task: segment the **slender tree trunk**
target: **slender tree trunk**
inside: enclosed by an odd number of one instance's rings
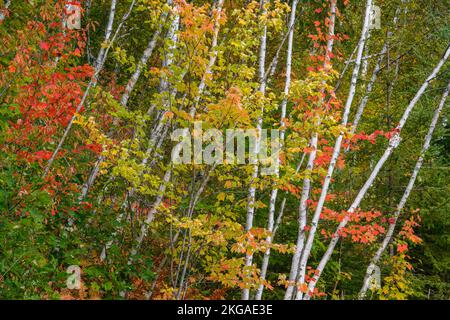
[[[389,31],[387,35],[387,39],[378,55],[379,55],[376,65],[374,69],[370,80],[366,88],[366,91],[362,100],[357,110],[351,129],[351,134],[355,133],[362,115],[369,99],[371,93],[381,70],[381,65],[385,55],[386,55],[388,47],[388,40],[392,37],[393,31]],[[400,6],[396,10],[393,23],[395,28],[398,22],[400,11]],[[348,148],[345,150],[347,151],[350,149]]]
[[[216,18],[214,22],[214,32],[210,52],[210,58],[208,64],[200,82],[198,86],[198,92],[194,100],[194,107],[190,111],[190,115],[193,117],[200,101],[202,95],[206,87],[206,82],[209,76],[210,77],[217,58],[218,52],[217,48],[218,42],[218,38],[220,27],[220,20],[222,13],[222,9],[224,0],[219,0],[216,9]],[[146,157],[143,162],[143,164],[146,164],[153,150],[155,149],[156,141],[162,142],[165,138],[167,134],[167,130],[164,130],[164,125],[161,115],[161,119],[158,123],[150,140],[149,146],[146,152]]]
[[[271,62],[268,66],[266,70],[264,78],[266,83],[270,82],[271,78],[275,73],[278,64],[279,56],[280,53],[282,48],[283,48],[284,44],[288,39],[290,35],[291,31],[295,26],[293,23],[292,25],[290,25],[288,29],[284,35],[282,40],[279,45],[275,54]],[[302,8],[299,14],[301,15],[304,9],[305,8]]]
[[[214,164],[208,171],[208,172],[201,183],[197,191],[192,193],[187,215],[188,218],[192,218],[195,208],[211,176],[211,174],[216,168],[217,164]],[[192,241],[191,232],[191,227],[188,231],[189,233],[189,237],[188,248],[185,260],[184,261],[184,265],[181,274],[179,283],[178,288],[177,299],[180,299],[182,294],[186,277],[187,272],[187,268],[191,257]],[[182,259],[180,259],[180,266],[181,268]],[[178,279],[178,273],[176,278]],[[183,249],[184,252],[184,246]],[[179,269],[181,271],[180,267]]]
[[[299,225],[296,248],[292,258],[291,267],[289,278],[289,284],[284,297],[285,300],[290,300],[292,297],[294,292],[294,288],[296,288],[296,282],[299,272],[298,268],[303,250],[305,237],[305,229],[307,222],[307,201],[308,201],[311,188],[311,180],[309,177],[305,177],[303,184],[299,208]],[[334,33],[336,10],[336,1],[332,0],[330,6],[331,19],[330,19],[326,51],[325,55],[324,68],[327,71],[330,67],[330,55],[332,52],[334,41]],[[312,150],[309,155],[306,170],[307,173],[312,172],[317,152],[318,140],[318,133],[314,132],[310,143]],[[316,123],[320,126],[320,118]],[[358,51],[358,57],[363,54]],[[362,41],[362,47],[364,46],[364,42]]]
[[[109,15],[108,21],[105,33],[105,37],[103,43],[106,44],[109,42],[112,32],[116,9],[116,0],[112,0]],[[106,49],[107,47],[102,45],[101,47],[94,66],[96,70],[99,69],[102,64],[105,57]]]
[[[129,97],[135,86],[142,72],[142,68],[147,64],[148,60],[152,54],[154,49],[163,29],[164,23],[169,13],[163,13],[161,17],[161,21],[157,29],[150,40],[140,59],[135,71],[129,80],[126,87],[124,92],[121,98],[121,105],[125,107],[128,103]],[[94,183],[100,169],[101,165],[105,159],[103,155],[100,155],[95,163],[87,180],[83,185],[79,200],[83,201],[87,195],[87,194]],[[172,4],[172,0],[168,0],[168,4]]]
[[[404,193],[398,205],[394,214],[394,222],[389,224],[388,230],[379,248],[372,258],[368,267],[364,278],[362,287],[359,293],[359,299],[364,299],[368,290],[372,274],[382,255],[392,239],[397,222],[399,217],[402,212],[412,190],[423,163],[425,154],[430,146],[430,144],[433,134],[449,93],[450,87],[450,82],[444,92],[438,107],[435,112],[423,145],[422,149]]]
[[[319,223],[321,213],[323,208],[334,171],[340,152],[343,138],[343,133],[341,133],[336,141],[328,170],[322,187],[321,194],[319,199],[311,222],[311,226],[299,266],[298,282],[301,284],[305,282],[306,268]],[[342,124],[347,126],[348,118],[353,100],[355,95],[361,61],[367,35],[369,31],[368,26],[370,17],[371,5],[372,7],[371,1],[367,1],[365,17],[361,36],[357,51],[357,55],[351,81],[351,85],[345,107]],[[385,43],[382,50],[371,79],[366,89],[366,93],[358,109],[355,122],[351,130],[355,130],[369,97],[381,67],[381,62],[385,53],[386,53],[387,47]],[[297,299],[302,299],[303,295],[303,292],[297,292]],[[398,18],[394,18],[395,23]]]
[[[336,84],[334,90],[336,93],[339,90],[343,79],[349,66],[352,61],[354,62],[353,57],[356,53],[358,49],[359,45],[360,44],[357,44],[351,54],[348,61],[345,62],[344,67],[342,71]]]
[[[148,227],[143,225],[151,222],[163,198],[163,196],[167,184],[170,179],[172,168],[169,168],[166,172],[162,183],[159,190],[161,194],[161,197],[158,195],[145,221],[141,227],[141,232],[139,237],[137,240],[137,249],[132,249],[131,257],[135,255],[145,236],[142,232],[146,233]],[[177,33],[179,26],[179,16],[177,13],[172,21],[169,29],[168,36],[172,43],[162,65],[167,69],[172,63],[173,57],[173,53],[178,38]],[[150,41],[148,46],[141,59],[142,66],[144,66],[149,58],[155,46],[158,37],[162,30],[164,20],[167,18],[167,14],[163,14],[159,28]],[[134,87],[141,72],[139,67],[129,81],[125,92],[121,100],[124,107],[128,100],[129,94]],[[82,188],[87,192],[94,181],[100,165],[104,157],[100,157],[97,161],[89,178],[88,183],[92,180],[91,185],[87,184]],[[168,95],[163,102],[167,106],[170,100],[170,96],[168,92],[169,84],[165,76],[160,80],[160,92]],[[112,233],[112,239],[103,247],[100,259],[104,260],[107,252],[114,242],[117,232]],[[133,187],[128,193],[121,207],[124,209],[128,200],[135,195],[135,190]],[[145,167],[148,157],[143,159],[141,164]],[[122,212],[118,218],[118,222],[122,221],[124,215]],[[168,0],[168,5],[172,4],[172,0]],[[168,175],[168,181],[165,180]]]
[[[134,6],[136,0],[133,0],[128,10],[124,15],[115,32],[111,40],[109,38],[105,40],[108,44],[104,52],[100,51],[99,56],[101,56],[101,60],[97,59],[95,70],[93,75],[86,88],[81,100],[76,109],[74,114],[68,124],[56,148],[48,162],[45,168],[43,173],[42,178],[46,178],[52,165],[63,145],[70,131],[76,117],[76,116],[80,111],[86,100],[90,90],[92,86],[95,86],[99,74],[103,68],[108,52],[124,24],[128,18],[131,13]],[[112,0],[111,10],[115,10],[115,2],[116,1]],[[107,31],[106,36],[110,37],[111,34]],[[110,19],[114,17],[114,15],[110,15]],[[111,24],[108,22],[108,26]],[[101,63],[97,63],[99,61]]]
[[[145,67],[149,59],[152,54],[155,47],[158,39],[160,36],[163,29],[163,23],[168,14],[163,12],[162,20],[157,29],[154,33],[142,55],[139,62],[136,67],[135,71],[129,80],[122,96],[121,101],[122,106],[126,106],[128,102],[130,94],[134,88],[141,74],[143,67]]]
[[[199,89],[197,97],[196,96],[195,101],[199,101],[196,98],[202,94],[206,86],[205,84],[200,87],[201,84],[206,81],[206,77],[210,74],[218,53],[217,49],[217,41],[219,29],[219,23],[223,4],[224,0],[220,0],[217,10],[217,18],[215,24],[216,29],[215,30],[212,43],[212,49],[209,63],[207,67],[204,75],[199,85]],[[165,191],[166,179],[164,179],[160,187],[160,191],[161,197],[158,196],[147,218],[145,223],[141,226],[141,231],[139,236],[136,242],[137,242],[136,248],[131,252],[129,263],[131,263],[132,257],[135,255],[147,233],[148,225],[153,219],[157,208],[161,202]],[[169,179],[171,174],[172,168],[171,168],[166,171],[165,176],[169,175]],[[191,108],[191,116],[194,117],[195,113],[195,108]],[[164,186],[164,189],[161,188]]]
[[[142,244],[142,243],[146,236],[148,231],[148,226],[150,225],[154,218],[164,197],[165,191],[168,184],[171,178],[173,169],[169,168],[165,173],[163,180],[159,188],[158,194],[144,222],[142,223],[139,234],[136,240],[133,248],[131,251],[129,259],[127,264],[132,264],[134,256],[136,255]]]
[[[293,0],[290,14],[288,43],[286,63],[286,77],[282,101],[281,104],[281,113],[280,126],[284,128],[284,120],[286,117],[286,110],[289,93],[291,82],[292,56],[293,43],[294,29],[298,0]],[[268,218],[268,225],[267,229],[270,234],[267,236],[266,241],[269,246],[264,255],[260,273],[260,282],[265,280],[270,257],[270,245],[273,239],[273,235],[275,211],[277,196],[278,192],[278,188],[274,188],[271,193]],[[258,288],[255,297],[256,300],[261,300],[264,287],[265,286],[261,283]],[[282,128],[280,135],[281,144],[284,144],[285,130]],[[278,179],[279,176],[279,171],[280,159],[278,158],[278,163],[275,174]]]
[[[253,167],[253,171],[248,192],[246,225],[245,229],[247,233],[252,229],[255,209],[255,205],[256,189],[255,184],[258,177],[259,167],[257,163]],[[265,64],[266,56],[267,34],[267,26],[264,25],[260,43],[259,60],[259,77],[260,85],[259,90],[264,96],[266,89]],[[260,139],[263,121],[262,117],[264,112],[264,107],[261,107],[261,113],[258,118],[256,127],[257,135],[256,141],[253,152],[256,156],[259,154],[261,140]],[[245,255],[245,269],[249,269],[251,267],[253,259],[253,254],[251,253]],[[249,300],[250,291],[247,287],[242,290],[242,300]],[[267,1],[263,0],[261,1],[262,7],[262,13],[265,14],[264,6]]]
[[[410,102],[396,128],[397,133],[390,140],[389,145],[371,173],[369,177],[361,189],[350,207],[347,211],[350,214],[354,213],[359,206],[362,200],[374,181],[384,164],[401,141],[400,134],[411,112],[431,82],[436,76],[450,55],[450,45],[449,43],[444,54],[432,72],[425,81],[420,88],[413,99]],[[329,245],[318,266],[316,269],[317,273],[310,282],[308,288],[308,292],[304,298],[309,300],[310,296],[310,292],[314,291],[315,286],[321,275],[324,268],[330,259],[336,245],[340,238],[339,232],[345,227],[349,220],[349,215],[346,215],[337,228],[333,235]]]
[[[316,232],[320,215],[326,196],[335,165],[337,162],[343,138],[343,132],[337,138],[330,163],[327,174],[325,178],[320,197],[311,222],[311,226],[301,258],[298,267],[298,283],[303,284],[305,283],[305,279],[307,262],[309,257]],[[357,83],[361,64],[361,60],[368,33],[370,15],[372,4],[372,0],[368,0],[366,3],[366,8],[364,20],[356,58],[355,65],[353,70],[349,92],[345,106],[342,122],[343,126],[347,125],[349,115],[351,107],[356,91]],[[303,295],[303,292],[297,290],[296,299],[302,299]]]

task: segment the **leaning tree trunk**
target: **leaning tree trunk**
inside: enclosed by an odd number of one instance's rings
[[[146,230],[145,224],[151,223],[158,208],[161,203],[167,185],[171,177],[172,171],[170,167],[166,172],[159,188],[158,195],[141,228],[141,232],[137,240],[137,248],[133,248],[131,252],[131,257],[135,255],[143,240],[146,234]],[[178,38],[177,33],[179,26],[180,16],[176,14],[171,23],[167,37],[171,40],[172,44],[168,51],[167,56],[164,60],[163,64],[166,69],[172,64],[173,56],[173,52]],[[144,66],[151,54],[155,45],[164,21],[168,14],[163,14],[158,30],[151,39],[147,48],[144,52],[142,59],[141,57],[142,66]],[[127,87],[126,91],[122,97],[122,103],[127,103],[129,94],[133,88],[140,74],[140,68],[138,68],[129,81]],[[117,231],[112,234],[112,240],[108,241],[103,248],[100,256],[101,260],[105,260],[107,251],[112,245],[117,235]],[[169,95],[166,91],[168,90],[169,84],[166,78],[162,77],[160,84],[160,91],[165,94]],[[88,181],[95,179],[94,171],[98,171],[100,165],[103,159],[99,157]],[[127,194],[123,203],[121,209],[125,208],[128,200],[130,198],[134,195],[136,189],[132,188]],[[123,219],[124,213],[122,212],[117,219],[120,223]],[[145,168],[146,160],[145,158],[142,162]],[[163,104],[168,105],[167,99],[165,99]],[[172,4],[172,0],[168,0],[168,4]],[[87,191],[90,186],[87,184]],[[130,258],[128,263],[132,263]],[[142,231],[144,227],[144,233]]]
[[[139,235],[136,240],[136,243],[130,255],[129,262],[131,264],[133,257],[138,251],[141,245],[147,234],[149,225],[153,220],[161,203],[168,183],[172,174],[172,166],[166,170],[163,181],[159,188],[159,193],[154,203],[153,203],[151,211],[148,214],[146,219],[142,225],[140,231]],[[210,59],[204,74],[198,88],[198,92],[196,98],[195,96],[195,101],[199,101],[201,95],[206,87],[206,82],[207,76],[211,74],[213,67],[218,55],[217,44],[219,29],[219,23],[222,11],[223,4],[224,0],[219,0],[217,8],[217,14],[215,24],[215,29],[212,42],[211,50]],[[190,109],[190,114],[192,118],[195,116],[195,109],[194,107]]]
[[[396,128],[396,133],[390,140],[389,145],[371,173],[369,177],[363,186],[347,211],[348,213],[340,223],[333,235],[328,247],[317,268],[316,267],[317,272],[310,282],[308,288],[308,292],[303,299],[310,299],[310,294],[314,289],[319,279],[333,252],[336,245],[340,238],[340,231],[345,227],[349,220],[349,215],[355,212],[367,192],[370,188],[381,169],[394,150],[399,144],[401,139],[400,136],[401,131],[410,115],[411,112],[431,82],[436,76],[450,55],[450,45],[449,43],[444,54],[432,72],[425,81],[420,88],[413,99],[410,102]]]
[[[388,48],[388,40],[392,37],[393,31],[388,31],[387,35],[387,39],[378,55],[379,55],[376,65],[372,73],[372,75],[366,88],[366,91],[361,101],[354,118],[351,129],[351,134],[355,133],[365,108],[369,100],[369,98],[379,74],[382,69],[382,63],[385,55],[386,55]],[[393,24],[394,28],[397,26],[399,18],[400,10],[400,6],[396,10],[395,15],[393,20]],[[347,151],[349,150],[349,146],[346,150]]]
[[[316,220],[320,219],[315,212],[306,244],[304,245],[307,203],[309,196],[311,186],[311,182],[309,178],[305,178],[302,193],[299,211],[299,215],[301,220],[297,245],[300,241],[301,248],[297,248],[292,261],[290,276],[289,280],[291,286],[286,290],[285,299],[291,299],[292,292],[294,287],[291,283],[295,283],[297,279],[300,284],[304,282],[306,265],[312,244],[311,240],[314,236],[317,225]],[[355,65],[353,70],[349,92],[345,106],[342,122],[343,127],[347,124],[351,106],[356,92],[356,88],[360,70],[362,57],[368,33],[370,15],[372,4],[372,0],[367,0],[363,25],[357,51]],[[310,154],[307,169],[308,171],[313,169],[317,146],[318,135],[315,133],[311,141],[311,148],[313,149]],[[336,141],[330,165],[333,169],[339,155],[341,144],[343,137],[343,133],[341,133]],[[331,180],[330,168],[322,188],[325,188],[327,180]],[[297,291],[296,300],[301,298],[302,292]]]
[[[369,286],[371,277],[375,267],[378,263],[381,257],[391,240],[399,217],[402,212],[412,190],[423,163],[425,154],[430,146],[430,144],[433,134],[441,113],[444,107],[450,88],[450,81],[444,92],[438,108],[436,109],[422,148],[420,155],[417,161],[407,186],[394,214],[394,219],[393,223],[390,223],[388,230],[383,240],[381,245],[371,260],[365,274],[362,287],[359,293],[359,299],[364,299]]]
[[[111,40],[110,38],[111,34],[108,30],[109,26],[113,24],[109,22],[105,36],[105,41],[107,44],[105,51],[100,50],[99,55],[102,58],[95,60],[97,61],[95,67],[94,73],[90,80],[80,101],[76,108],[74,114],[68,124],[55,150],[49,160],[45,168],[43,173],[42,178],[46,178],[52,166],[54,161],[59,153],[72,127],[77,115],[80,111],[86,100],[91,88],[97,83],[99,73],[100,73],[103,68],[107,55],[111,47],[118,35],[125,22],[130,15],[135,4],[136,0],[133,0],[129,7],[128,11],[124,15],[115,32]],[[115,5],[116,1],[112,0],[111,5],[111,11],[115,11]],[[110,14],[109,18],[114,20],[114,14]]]
[[[165,12],[161,16],[161,21],[157,29],[154,33],[142,55],[139,62],[136,67],[136,69],[133,74],[130,78],[125,89],[120,101],[122,106],[126,107],[131,93],[135,87],[144,67],[147,63],[155,48],[157,41],[160,36],[163,29],[164,23],[169,13]],[[83,185],[79,200],[83,201],[87,195],[90,189],[94,183],[100,169],[101,165],[105,159],[103,155],[100,155],[95,163],[87,180]],[[172,3],[172,0],[167,0],[169,5]]]
[[[311,225],[304,249],[300,260],[298,274],[298,283],[301,284],[305,283],[306,271],[307,264],[311,251],[317,229],[320,218],[320,214],[327,195],[329,184],[330,184],[334,169],[338,159],[344,134],[342,132],[336,140],[327,174],[323,183],[320,197],[311,222]],[[372,1],[368,0],[366,3],[366,7],[365,16],[355,62],[355,65],[353,70],[349,92],[345,106],[342,122],[343,127],[347,125],[351,107],[356,91],[362,57],[369,30],[369,26],[370,14],[372,6]],[[297,291],[296,299],[303,299],[303,291]]]

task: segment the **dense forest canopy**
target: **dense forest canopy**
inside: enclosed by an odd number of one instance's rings
[[[448,114],[450,35],[448,0],[157,0],[0,0],[0,299],[242,299],[246,300],[373,299],[450,299],[450,200],[450,148]],[[247,134],[230,149],[224,147],[230,131]],[[240,149],[245,163],[232,161]]]

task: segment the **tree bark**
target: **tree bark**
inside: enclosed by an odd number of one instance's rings
[[[8,10],[9,7],[11,3],[11,0],[6,0],[4,4],[4,8],[2,10],[4,11],[0,12],[0,23],[2,23],[5,18],[5,14],[2,12]]]
[[[305,230],[307,222],[307,201],[308,201],[311,188],[311,180],[309,177],[305,177],[303,183],[299,208],[299,224],[296,248],[292,258],[290,274],[289,275],[289,284],[284,297],[285,300],[291,300],[299,273],[298,269],[303,250],[304,250]],[[330,8],[331,17],[329,25],[327,44],[324,63],[324,69],[327,70],[330,68],[331,54],[333,49],[334,39],[334,32],[336,12],[336,1],[332,0]],[[312,150],[309,155],[306,170],[307,173],[312,172],[317,152],[318,140],[318,133],[314,132],[310,143]],[[360,46],[364,47],[364,43],[362,40]],[[320,125],[320,119],[317,120],[317,125]],[[358,51],[358,57],[363,54]],[[363,35],[365,34],[363,27]]]
[[[389,224],[388,230],[379,248],[371,260],[365,274],[362,287],[359,293],[359,299],[364,299],[366,295],[370,282],[371,277],[375,267],[392,239],[397,222],[399,217],[402,212],[412,190],[423,163],[425,154],[430,146],[431,140],[438,121],[443,109],[450,90],[450,82],[444,92],[438,107],[435,111],[419,157],[416,163],[409,181],[394,214],[394,222]]]
[[[401,139],[400,136],[401,131],[405,124],[411,112],[431,82],[436,76],[450,55],[450,45],[449,43],[444,54],[432,72],[427,78],[418,91],[405,110],[403,115],[396,128],[397,133],[390,140],[389,145],[371,173],[369,177],[361,189],[350,207],[347,211],[350,214],[354,212],[359,206],[362,200],[374,181],[384,164],[390,156],[395,148],[399,145]],[[347,214],[337,228],[333,235],[329,245],[318,266],[316,269],[317,273],[310,282],[308,288],[308,292],[304,298],[309,300],[310,294],[314,289],[316,284],[319,279],[324,268],[330,259],[336,245],[340,238],[339,232],[345,227],[349,220],[349,216]]]
[[[87,86],[81,100],[76,109],[74,114],[68,124],[56,148],[48,162],[44,170],[42,177],[43,179],[47,176],[52,165],[63,145],[70,131],[77,114],[79,113],[86,100],[90,90],[92,86],[95,86],[99,74],[103,68],[108,52],[125,22],[128,18],[131,13],[134,6],[136,0],[133,0],[130,5],[129,9],[124,15],[120,23],[117,28],[113,38],[109,40],[111,34],[107,30],[105,37],[108,36],[106,40],[108,44],[103,54],[101,49],[98,56],[102,58],[97,60],[94,73]],[[112,0],[111,10],[115,10],[115,2],[116,1]],[[110,14],[110,18],[114,18],[114,14]],[[108,21],[108,28],[110,24]]]
[[[253,185],[258,177],[259,167],[257,163],[253,167],[253,171],[251,179],[250,186],[248,190],[247,211],[246,224],[245,229],[249,233],[253,226],[253,223],[255,208],[254,209],[256,193],[256,187]],[[259,62],[259,79],[260,85],[259,90],[264,96],[266,89],[265,64],[267,40],[267,26],[264,24],[262,35],[260,39]],[[253,151],[256,156],[259,153],[260,145],[260,139],[263,121],[262,116],[264,112],[264,107],[261,107],[261,113],[258,118],[256,127],[257,135],[255,146]],[[245,255],[245,269],[249,269],[252,264],[253,254],[250,253]],[[249,300],[250,291],[247,287],[242,290],[242,300]],[[265,0],[261,0],[263,14],[266,12],[264,6],[266,2]]]
[[[377,63],[374,69],[370,80],[366,88],[366,91],[362,100],[357,110],[351,129],[351,134],[355,133],[362,115],[366,106],[376,81],[381,70],[381,64],[387,51],[388,47],[388,40],[392,37],[393,31],[388,31],[387,35],[387,39],[384,44],[379,54],[378,53],[378,58]],[[394,28],[396,27],[398,22],[400,11],[400,6],[396,10],[393,22]],[[350,149],[348,148],[345,150],[347,151]]]
[[[129,80],[126,87],[124,92],[121,98],[121,105],[126,107],[129,99],[129,97],[135,86],[142,72],[142,68],[147,64],[148,60],[152,54],[155,47],[158,39],[161,34],[163,27],[164,22],[168,15],[168,13],[163,13],[161,17],[161,21],[157,29],[150,40],[140,59],[135,71]],[[78,201],[83,201],[87,195],[87,194],[94,183],[99,171],[100,167],[104,160],[104,156],[100,155],[95,163],[87,180],[83,185],[81,193]],[[169,5],[172,3],[172,0],[167,0]]]
[[[293,0],[290,14],[288,43],[286,63],[286,76],[283,97],[280,108],[281,112],[280,126],[281,126],[280,140],[282,145],[284,144],[285,133],[284,126],[284,120],[286,116],[286,110],[289,93],[291,82],[292,56],[293,43],[294,27],[296,15],[296,11],[298,0]],[[274,219],[278,188],[274,188],[271,192],[268,219],[268,225],[267,229],[270,234],[266,237],[266,242],[269,246],[271,245],[273,239]],[[264,255],[260,273],[260,280],[263,281],[265,280],[270,257],[270,247],[266,250]],[[260,284],[257,290],[255,297],[256,300],[261,300],[264,288],[264,284]],[[275,174],[278,179],[279,176],[279,171],[280,159],[278,158],[278,163]]]

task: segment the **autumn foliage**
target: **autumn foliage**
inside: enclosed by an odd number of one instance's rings
[[[384,25],[382,31],[373,30],[363,49],[366,60],[353,54],[361,41],[359,32],[364,16],[365,1],[313,1],[293,6],[297,1],[244,1],[165,1],[161,0],[117,1],[80,2],[81,29],[68,28],[63,21],[72,14],[66,10],[67,0],[15,3],[5,10],[4,21],[0,22],[0,167],[0,297],[11,298],[76,299],[238,299],[250,292],[250,298],[282,299],[291,286],[294,292],[287,298],[356,299],[368,266],[386,236],[392,237],[376,264],[382,271],[382,282],[371,286],[366,298],[383,299],[423,298],[423,290],[433,286],[416,283],[412,276],[423,267],[421,248],[430,237],[420,228],[430,220],[422,216],[422,206],[430,216],[445,209],[434,208],[429,202],[442,203],[449,181],[425,170],[419,189],[435,180],[441,190],[423,197],[413,189],[409,203],[395,212],[419,155],[431,115],[448,80],[448,73],[433,79],[432,87],[404,129],[397,126],[403,111],[441,56],[447,40],[438,32],[430,45],[411,53],[408,37],[418,43],[412,28],[419,23],[404,13],[409,4],[402,3],[403,28]],[[180,128],[192,128],[193,121],[202,121],[204,130],[271,128],[284,131],[277,175],[261,176],[252,164],[201,164],[173,165],[171,133]],[[354,209],[351,205],[385,150],[401,133],[403,141]],[[352,121],[366,93],[380,48],[391,40],[389,55],[383,62],[359,124]],[[448,162],[448,138],[433,145],[429,165]],[[73,265],[81,267],[81,287],[67,288],[67,267]],[[312,233],[312,246],[304,268],[295,259],[296,252]],[[379,1],[387,20],[396,14],[389,9],[389,1]],[[321,265],[329,244],[339,240],[325,264]],[[295,23],[290,29],[288,21],[292,10]],[[322,202],[320,198],[325,184],[329,183]],[[385,30],[395,33],[386,40]]]

